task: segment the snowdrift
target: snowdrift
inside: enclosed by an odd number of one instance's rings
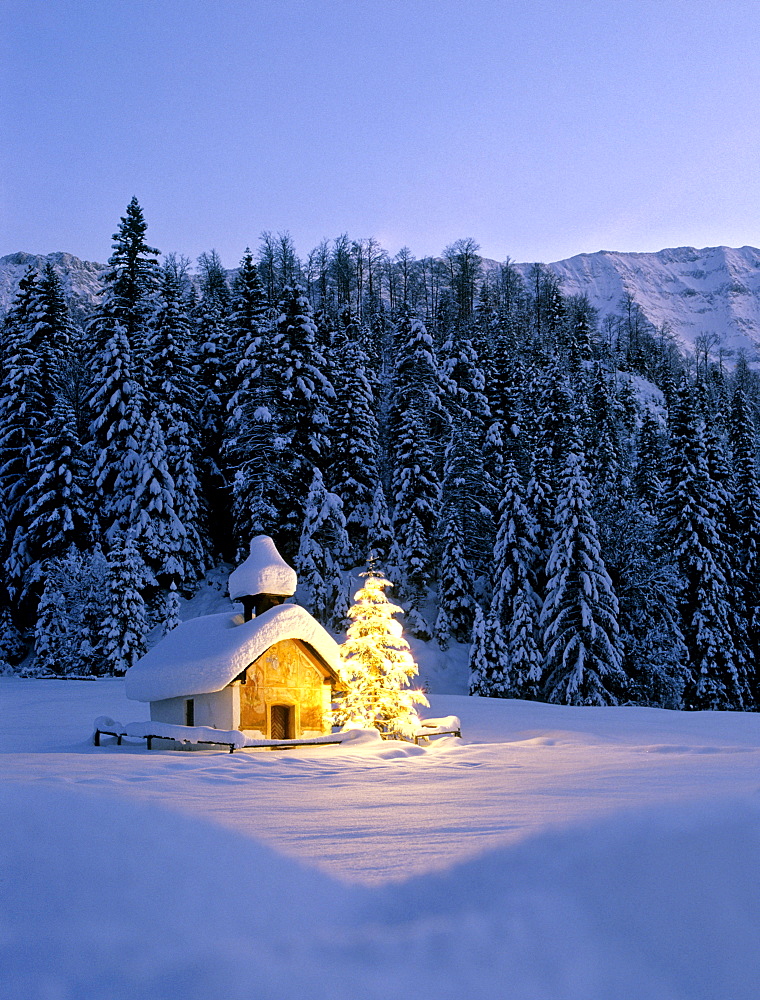
[[[66,1000],[103,996],[116,1000],[145,996],[199,1000],[215,997],[266,1000],[386,1000],[390,996],[522,1000],[754,1000],[760,987],[760,811],[744,802],[640,813],[584,828],[541,835],[515,847],[492,852],[449,871],[374,890],[343,884],[232,832],[154,806],[68,790],[18,786],[3,791],[4,822],[0,828],[0,870],[8,874],[0,902],[0,987],[4,997],[59,997]]]

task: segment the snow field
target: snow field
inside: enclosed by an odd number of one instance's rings
[[[94,748],[87,742],[95,716],[134,717],[140,709],[124,698],[122,681],[75,682],[2,680],[0,872],[0,995],[17,998],[151,997],[363,1000],[401,996],[568,1000],[754,1000],[760,990],[760,771],[760,718],[747,713],[671,713],[639,708],[587,709],[451,696],[431,696],[430,716],[459,715],[466,740],[442,739],[427,749],[394,743],[270,752],[148,752],[142,746]]]

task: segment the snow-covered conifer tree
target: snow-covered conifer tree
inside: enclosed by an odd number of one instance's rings
[[[91,326],[97,349],[102,350],[114,334],[116,326],[121,328],[138,365],[142,364],[149,318],[153,308],[153,297],[159,282],[158,250],[148,245],[145,239],[147,228],[142,209],[134,196],[130,202],[113,238],[113,250],[103,277],[104,284],[100,306]]]
[[[93,415],[92,430],[95,448],[94,482],[99,500],[98,515],[106,536],[109,540],[126,526],[129,512],[136,491],[140,460],[140,442],[144,433],[144,419],[145,399],[126,329],[116,322],[111,336],[99,356],[90,407]]]
[[[343,566],[349,550],[348,540],[341,500],[336,494],[326,491],[320,470],[315,468],[305,507],[304,521],[296,564],[301,585],[309,591],[311,612],[317,620],[336,630],[341,629],[348,607],[348,596],[342,573]]]
[[[329,412],[335,395],[333,387],[324,373],[326,368],[325,360],[317,348],[315,327],[310,304],[302,289],[289,287],[284,291],[272,344],[271,375],[273,396],[272,409],[278,437],[275,474],[278,491],[276,502],[279,524],[278,536],[285,550],[296,546],[299,535],[304,496],[317,468],[324,474],[330,457]]]
[[[183,579],[185,567],[182,557],[185,543],[185,531],[177,516],[175,508],[175,486],[167,467],[165,442],[158,416],[155,412],[147,425],[140,447],[140,458],[136,488],[129,516],[131,537],[146,568],[143,586],[152,589],[160,586],[166,589]]]
[[[492,644],[479,671],[478,693],[496,697],[538,698],[543,667],[538,622],[540,602],[536,589],[540,553],[537,542],[537,526],[523,499],[522,483],[513,462],[509,460],[506,466],[504,494],[501,501],[499,526],[493,553],[493,576],[495,584],[487,617],[487,635]]]
[[[17,599],[24,589],[30,562],[27,544],[27,515],[33,465],[47,415],[47,386],[42,385],[39,353],[34,349],[33,334],[38,289],[37,274],[30,268],[20,281],[17,297],[4,321],[0,355],[2,359],[2,376],[0,380],[0,499],[3,515],[2,559],[5,571],[5,584],[10,594]]]
[[[548,701],[576,705],[616,705],[625,689],[618,633],[618,604],[614,589],[601,555],[596,524],[590,510],[589,486],[583,471],[583,455],[577,442],[568,453],[556,510],[554,540],[546,571],[547,587],[540,618],[543,633],[544,659],[544,694]]]
[[[681,594],[682,627],[688,650],[693,677],[685,692],[685,706],[700,709],[742,709],[747,695],[747,680],[744,675],[742,651],[737,647],[736,620],[732,604],[736,599],[735,583],[732,578],[731,553],[725,534],[722,514],[725,502],[710,474],[703,421],[695,409],[691,387],[684,378],[671,411],[671,438],[669,478],[663,499],[664,515],[664,542],[674,554],[686,584]]]
[[[334,457],[329,473],[329,482],[344,501],[348,534],[356,562],[360,561],[366,549],[368,526],[371,516],[375,492],[379,482],[378,462],[379,448],[379,429],[375,413],[376,405],[368,374],[369,361],[358,340],[346,339],[340,369],[336,370],[335,431],[333,446]]]
[[[87,540],[90,518],[86,496],[85,476],[87,471],[80,443],[75,432],[73,416],[69,402],[60,397],[54,405],[52,414],[42,429],[42,435],[32,466],[32,482],[28,491],[27,542],[30,557],[36,564],[61,555],[73,544],[83,548]]]
[[[397,338],[397,354],[390,411],[390,429],[393,441],[392,484],[394,527],[399,547],[403,578],[402,591],[416,606],[421,602],[432,571],[432,546],[439,513],[440,482],[437,468],[436,443],[446,419],[442,401],[442,387],[431,337],[422,321],[405,306],[399,320]]]
[[[367,540],[366,561],[368,565],[385,566],[386,575],[396,584],[399,571],[398,562],[398,552],[382,484],[378,483],[374,492],[372,505],[367,528]]]
[[[336,720],[339,725],[375,728],[387,736],[412,736],[419,725],[414,705],[428,705],[423,692],[409,688],[409,683],[417,673],[417,666],[402,632],[402,626],[394,617],[403,610],[389,601],[385,592],[392,584],[382,576],[371,570],[363,575],[364,583],[354,597],[354,602],[347,614],[351,621],[346,640],[341,646],[342,676],[347,692],[337,712]]]
[[[754,663],[760,662],[760,482],[758,481],[756,431],[744,390],[738,384],[733,397],[730,424],[730,439],[734,468],[733,513],[736,523],[737,563],[740,568],[740,583],[747,638]],[[760,700],[760,685],[755,677],[753,701],[757,704]]]
[[[444,513],[442,533],[442,547],[439,580],[439,610],[435,626],[435,637],[444,649],[452,637],[461,642],[466,642],[471,637],[475,612],[474,581],[472,570],[463,552],[462,526],[456,510],[449,507]]]
[[[224,446],[226,467],[232,483],[232,505],[236,538],[242,556],[245,541],[257,534],[278,534],[278,510],[282,487],[277,474],[283,443],[275,421],[275,383],[281,376],[273,358],[271,325],[268,321],[257,269],[250,254],[246,251],[235,284],[231,324],[235,335],[240,341],[238,348],[239,359],[234,374],[226,421]]]
[[[34,668],[37,673],[49,672],[59,675],[72,673],[68,659],[70,625],[63,595],[49,578],[44,587],[38,609],[35,630],[35,651]]]
[[[102,626],[105,637],[104,650],[104,673],[120,676],[145,652],[145,637],[147,630],[146,609],[140,590],[146,570],[131,534],[123,538],[119,536],[114,538],[108,562],[108,585],[110,597],[108,613]]]
[[[206,519],[198,470],[199,443],[196,431],[195,413],[199,399],[198,388],[189,361],[190,328],[182,300],[181,289],[175,268],[168,266],[163,269],[159,306],[153,322],[150,341],[152,369],[151,394],[156,402],[154,408],[164,439],[166,469],[174,485],[173,500],[175,513],[184,533],[181,544],[174,555],[182,562],[182,572],[177,586],[188,586],[200,576],[206,564],[207,544],[204,540]]]
[[[162,633],[165,635],[180,624],[180,612],[179,595],[175,583],[172,582],[166,594],[163,611]]]
[[[212,550],[228,551],[229,544],[227,528],[230,502],[229,489],[223,461],[224,432],[232,375],[239,359],[235,344],[230,342],[230,291],[225,270],[216,250],[201,255],[199,259],[201,296],[196,309],[194,367],[199,393],[197,429],[199,440],[198,473],[211,515],[208,520]]]

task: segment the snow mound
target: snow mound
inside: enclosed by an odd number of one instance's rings
[[[296,592],[297,578],[294,569],[287,564],[279,553],[271,537],[263,534],[253,538],[250,544],[250,554],[242,564],[231,573],[229,580],[229,596],[235,602],[243,597],[264,594],[291,596]]]
[[[234,833],[151,805],[38,786],[11,786],[3,792],[4,821],[0,828],[0,868],[6,875],[0,903],[0,990],[5,997],[60,997],[71,1000],[102,995],[118,1000],[139,996],[276,1000],[378,1000],[420,992],[444,1000],[466,997],[476,1000],[755,1000],[760,986],[760,813],[749,804],[715,801],[707,807],[640,813],[595,826],[544,835],[511,848],[494,851],[447,872],[373,890],[344,885]]]
[[[219,614],[190,619],[171,631],[126,672],[126,694],[129,699],[148,702],[220,691],[274,643],[287,639],[303,640],[336,674],[339,667],[339,650],[336,642],[304,608],[296,605],[281,605],[272,608],[248,622],[244,622],[242,615]]]

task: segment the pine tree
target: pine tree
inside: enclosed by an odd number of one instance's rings
[[[451,517],[445,517],[442,533],[442,546],[439,591],[439,611],[435,627],[435,634],[440,646],[446,648],[451,636],[460,642],[466,642],[471,636],[475,614],[474,583],[472,570],[464,554],[462,540],[462,526],[455,511],[451,511]]]
[[[127,526],[129,513],[137,487],[140,462],[140,442],[144,434],[144,418],[145,402],[143,388],[136,375],[136,366],[126,329],[117,323],[111,337],[100,355],[91,406],[93,417],[92,432],[96,451],[93,476],[99,501],[99,519],[106,538],[110,540]]]
[[[679,601],[683,583],[671,554],[658,543],[658,523],[650,508],[636,499],[631,493],[623,490],[616,493],[609,493],[594,506],[605,565],[614,581],[619,607],[620,644],[623,657],[623,668],[628,680],[628,701],[672,709],[682,708],[684,690],[689,678],[686,648],[680,626]]]
[[[69,640],[69,623],[63,596],[50,579],[44,587],[38,609],[35,630],[35,653],[34,668],[37,673],[52,673],[61,676],[71,672],[67,659]]]
[[[147,631],[146,610],[140,590],[145,574],[145,569],[132,536],[128,534],[125,538],[118,537],[114,539],[108,563],[108,585],[110,596],[110,605],[102,628],[105,636],[104,651],[104,672],[121,677],[145,651],[145,636]]]
[[[494,697],[537,698],[539,693],[542,670],[538,621],[540,602],[536,589],[540,553],[537,542],[537,524],[524,503],[522,483],[512,460],[507,463],[504,494],[501,501],[499,527],[493,553],[493,576],[495,583],[487,618],[487,633],[492,639],[492,648],[487,652],[479,681],[479,692]]]
[[[184,579],[185,566],[182,556],[185,545],[185,531],[175,511],[175,485],[167,467],[165,443],[158,416],[155,412],[147,425],[141,442],[137,482],[129,516],[129,521],[132,539],[146,570],[143,586],[153,590],[158,587],[166,589]]]
[[[306,501],[304,520],[296,563],[301,584],[309,593],[312,613],[317,620],[336,631],[341,629],[348,607],[348,599],[342,574],[342,570],[349,548],[341,500],[337,495],[326,490],[320,471],[315,468],[310,490]]]
[[[235,526],[235,536],[242,556],[244,541],[258,534],[276,534],[279,526],[277,505],[280,495],[278,475],[283,443],[275,421],[275,388],[277,379],[281,377],[272,355],[272,332],[266,315],[256,267],[250,254],[246,251],[235,284],[235,295],[231,323],[240,341],[238,352],[240,356],[233,378],[233,390],[228,405],[225,432],[224,452],[226,467],[232,483],[232,507]]]
[[[28,493],[27,530],[26,542],[32,563],[38,565],[46,560],[62,555],[72,544],[84,549],[89,533],[90,515],[85,494],[85,478],[87,471],[80,443],[77,438],[70,406],[63,398],[54,403],[52,415],[43,427],[42,436],[31,470],[32,480]]]
[[[704,423],[696,411],[690,385],[684,379],[671,414],[671,448],[669,478],[664,499],[664,543],[674,554],[685,582],[681,598],[682,626],[693,674],[685,694],[686,707],[701,709],[741,709],[745,703],[746,679],[743,675],[741,654],[738,648],[732,602],[735,598],[734,584],[731,578],[730,552],[721,528],[721,513],[724,503],[710,474],[704,435]]]
[[[325,375],[325,360],[317,348],[315,327],[310,304],[302,289],[286,288],[281,303],[281,310],[272,344],[273,354],[272,361],[273,415],[279,439],[275,481],[278,492],[276,503],[280,525],[278,536],[282,538],[284,552],[294,548],[298,538],[305,496],[316,469],[324,473],[330,458],[329,411],[336,392]]]
[[[225,425],[233,373],[239,359],[230,342],[230,291],[225,270],[216,250],[199,258],[201,295],[196,318],[196,344],[194,367],[199,392],[198,415],[199,444],[198,473],[210,512],[209,525],[211,549],[230,555],[227,528],[230,504],[230,492],[223,461]]]
[[[26,650],[26,644],[14,622],[9,607],[5,606],[0,609],[0,673],[13,673],[25,656]]]
[[[372,508],[368,519],[366,561],[369,566],[375,565],[386,567],[387,575],[393,583],[397,583],[399,571],[398,562],[399,557],[382,484],[378,483],[373,496]]]
[[[388,426],[394,443],[392,459],[392,488],[395,530],[399,547],[403,576],[403,591],[416,607],[422,599],[432,571],[432,545],[438,518],[440,487],[435,444],[445,423],[445,414],[442,402],[442,387],[431,338],[424,324],[405,305],[398,324],[397,355]]]
[[[335,431],[333,446],[334,457],[328,478],[335,490],[344,500],[349,538],[356,561],[360,560],[366,549],[368,526],[372,511],[375,493],[379,483],[378,459],[379,455],[379,428],[375,413],[376,403],[367,373],[369,360],[357,340],[347,340],[340,370],[336,370]]]
[[[734,482],[732,497],[733,516],[735,520],[737,548],[735,562],[740,568],[739,583],[741,590],[742,607],[751,659],[754,664],[760,663],[760,484],[758,480],[756,432],[753,419],[743,388],[739,384],[734,392],[730,421],[730,441],[733,460]],[[758,682],[758,667],[753,670],[753,703],[760,703],[760,686]]]
[[[601,556],[596,524],[590,510],[589,487],[583,471],[583,455],[577,444],[568,453],[556,510],[554,540],[547,568],[547,589],[540,618],[543,635],[545,680],[544,691],[547,701],[578,705],[609,705],[617,703],[625,688],[618,634],[618,602],[609,576]]]
[[[180,612],[179,595],[175,583],[172,582],[166,594],[163,611],[163,620],[162,629],[163,635],[166,635],[180,624]]]
[[[414,706],[429,704],[423,693],[407,686],[417,673],[417,666],[403,637],[401,624],[394,618],[402,609],[389,602],[385,592],[392,584],[376,572],[363,573],[364,582],[347,614],[351,621],[346,640],[341,647],[342,675],[347,691],[336,715],[338,725],[378,729],[385,736],[414,736],[419,722]]]
[[[190,334],[189,322],[184,309],[179,281],[174,269],[168,266],[163,269],[159,308],[154,318],[150,342],[152,365],[151,393],[156,403],[154,408],[164,439],[166,470],[174,485],[173,500],[174,511],[183,531],[182,540],[175,554],[183,565],[178,585],[186,587],[200,577],[206,565],[207,546],[203,539],[206,532],[206,516],[197,466],[199,447],[194,418],[198,403],[198,390],[188,357]]]
[[[633,474],[633,483],[638,497],[650,511],[658,511],[661,500],[664,483],[664,453],[663,436],[658,422],[651,410],[647,408],[644,412],[636,444],[636,461]]]
[[[2,555],[7,590],[16,600],[23,595],[30,565],[27,543],[29,492],[33,478],[32,469],[47,415],[47,386],[43,385],[40,357],[35,349],[33,333],[38,290],[37,276],[30,268],[20,281],[18,294],[3,324],[2,355],[2,380],[0,384],[0,501],[2,505],[4,524]]]
[[[614,399],[609,387],[606,375],[601,366],[597,364],[590,396],[591,425],[588,458],[591,476],[597,487],[614,483],[618,477],[621,465],[621,447],[619,430],[616,419]]]
[[[103,349],[112,336],[117,325],[122,329],[138,362],[142,361],[149,318],[153,307],[153,296],[159,284],[158,250],[148,245],[145,239],[147,228],[142,209],[134,196],[120,221],[119,229],[113,236],[113,250],[103,277],[104,285],[100,307],[92,325],[97,347]]]

